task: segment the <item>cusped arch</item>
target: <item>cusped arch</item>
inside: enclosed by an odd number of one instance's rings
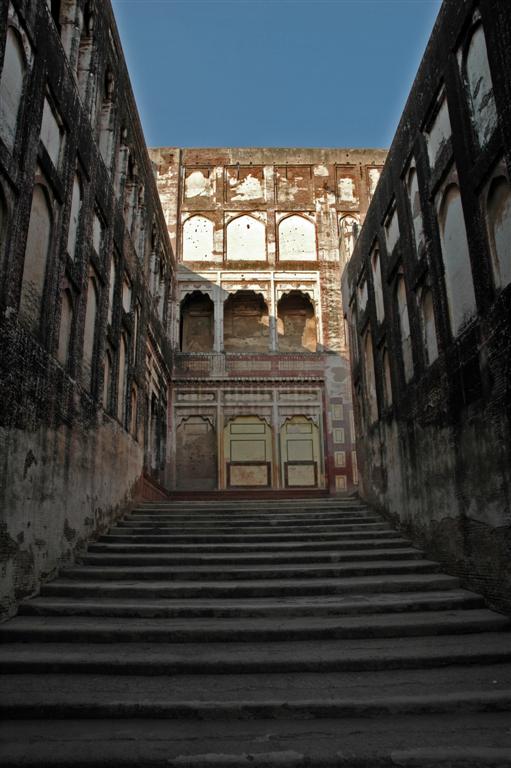
[[[487,222],[495,283],[500,289],[511,283],[511,186],[507,177],[500,175],[491,180],[488,190],[486,204]]]
[[[180,303],[180,347],[182,352],[193,353],[204,353],[213,351],[214,339],[214,303],[208,294],[197,290],[187,293]]]
[[[302,214],[290,214],[281,220],[278,227],[279,249],[279,260],[286,261],[317,260],[317,239],[316,226],[314,221]]]
[[[229,222],[226,228],[227,252],[227,259],[235,261],[266,261],[266,227],[264,223],[255,217],[248,214],[244,214],[233,219]]]
[[[277,321],[279,350],[285,352],[302,352],[306,351],[317,352],[317,325],[314,305],[309,295],[299,290],[293,290],[282,295],[277,306]]]
[[[197,261],[212,260],[214,253],[214,224],[212,220],[202,215],[194,215],[185,220],[183,227],[182,237],[183,261]]]
[[[262,295],[251,290],[239,290],[229,296],[224,304],[224,351],[241,352],[261,352],[268,351],[269,345],[269,315],[268,306]]]
[[[21,37],[15,27],[8,25],[3,66],[0,82],[0,136],[10,151],[13,149],[16,137],[19,114],[22,100],[27,64],[23,43]]]

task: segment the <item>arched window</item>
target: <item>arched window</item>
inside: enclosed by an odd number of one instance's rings
[[[47,4],[50,11],[52,17],[59,30],[60,28],[60,22],[61,4],[60,0],[47,0]]]
[[[86,311],[84,329],[83,353],[82,368],[82,379],[83,385],[87,390],[92,391],[94,379],[94,360],[96,333],[98,302],[98,292],[95,278],[90,276],[88,282]]]
[[[398,315],[400,338],[405,379],[406,383],[410,381],[413,375],[413,365],[411,336],[405,283],[404,278],[401,274],[398,278],[396,286],[396,296]]]
[[[130,279],[126,273],[124,276],[122,287],[122,305],[124,312],[128,313],[131,312],[132,298],[132,285]]]
[[[6,201],[3,194],[1,187],[0,189],[0,265],[4,250],[4,246],[6,241],[7,234],[8,212]]]
[[[108,324],[112,324],[115,294],[117,278],[117,268],[116,261],[114,256],[112,256],[110,266],[109,284],[108,305],[107,320]]]
[[[0,82],[0,136],[8,148],[12,150],[15,143],[19,113],[22,99],[26,68],[26,59],[20,38],[15,30],[9,25],[7,32],[3,67]]]
[[[299,291],[294,291],[281,297],[278,303],[278,345],[281,352],[302,352],[306,351],[317,352],[317,333],[315,311],[311,299]]]
[[[214,304],[210,297],[196,290],[181,302],[180,315],[180,325],[181,351],[194,353],[199,352],[209,352],[213,350],[214,336]]]
[[[384,401],[386,407],[390,407],[393,402],[392,385],[389,353],[386,346],[383,351],[382,358],[383,381]]]
[[[75,71],[77,65],[79,45],[83,23],[83,19],[81,11],[76,0],[61,0],[60,5],[60,24],[61,38],[64,49],[73,70]]]
[[[498,176],[492,180],[488,190],[486,207],[487,225],[489,236],[494,276],[496,286],[503,288],[511,282],[511,187],[507,178],[503,176]]]
[[[294,215],[288,216],[281,221],[279,227],[279,260],[317,260],[316,229],[314,223],[303,216]]]
[[[60,323],[58,352],[57,356],[60,363],[65,367],[67,366],[69,359],[71,338],[72,334],[73,318],[73,300],[70,290],[65,290],[62,295]]]
[[[137,401],[138,401],[137,393],[137,389],[134,385],[131,390],[130,411],[130,431],[133,437],[137,438],[138,434],[138,430],[137,426],[138,422]]]
[[[475,28],[465,53],[464,62],[464,76],[467,89],[473,127],[480,147],[485,147],[495,131],[497,124],[497,112],[493,94],[493,87],[488,58],[486,42],[482,24],[478,24]]]
[[[91,77],[91,70],[93,47],[93,35],[95,20],[95,14],[91,3],[90,2],[85,5],[84,15],[78,51],[77,64],[77,76],[80,95],[85,103],[88,99],[92,105],[95,99],[94,88],[95,90],[95,83]]]
[[[376,392],[375,375],[373,351],[373,346],[371,332],[367,331],[365,335],[364,346],[364,359],[365,381],[365,390],[369,421],[371,423],[375,422],[378,418],[377,397]]]
[[[115,79],[113,74],[110,70],[106,70],[103,96],[99,118],[99,147],[101,155],[108,170],[110,171],[112,167],[114,143],[115,127],[114,95],[115,91]]]
[[[351,259],[359,232],[360,225],[358,219],[353,216],[345,216],[340,221],[340,237],[341,265],[345,265]]]
[[[476,303],[469,250],[460,191],[456,184],[450,184],[444,193],[439,210],[439,219],[440,233],[445,275],[446,288],[452,333],[455,337],[463,327],[476,314]]]
[[[71,259],[75,260],[77,240],[79,232],[80,218],[83,197],[81,181],[78,173],[75,173],[73,181],[70,218],[68,233],[67,252]]]
[[[103,406],[105,411],[109,412],[112,405],[112,387],[113,365],[113,356],[111,350],[107,349],[105,356],[104,365],[103,394]]]
[[[378,323],[383,322],[385,314],[383,296],[381,270],[381,263],[379,249],[375,248],[372,253],[371,258],[371,265],[373,280],[373,285],[375,297],[376,312]]]
[[[412,220],[414,239],[414,243],[417,255],[421,256],[424,248],[425,242],[422,213],[417,172],[414,166],[409,171],[407,182],[407,188]]]
[[[214,225],[211,220],[203,216],[195,215],[186,220],[183,226],[183,261],[199,261],[212,259],[214,252]]]
[[[54,108],[47,97],[44,101],[43,112],[40,135],[41,142],[43,143],[54,166],[58,169],[62,158],[64,142],[64,131],[62,119],[55,108]]]
[[[231,260],[248,261],[266,261],[266,226],[260,221],[252,216],[244,215],[233,219],[227,226],[227,259]]]
[[[117,419],[125,426],[127,409],[126,406],[126,393],[128,361],[128,347],[125,334],[122,334],[119,349],[119,370],[117,396]]]
[[[438,358],[438,348],[433,300],[432,292],[428,289],[424,289],[421,293],[420,300],[420,311],[423,340],[426,363],[428,366]]]
[[[393,253],[394,249],[399,241],[400,235],[399,223],[397,209],[395,201],[394,201],[384,224],[387,249],[389,255]]]
[[[35,185],[33,193],[25,255],[19,313],[20,317],[33,333],[38,333],[40,324],[42,301],[43,297],[52,231],[52,215],[46,188],[40,185]]]

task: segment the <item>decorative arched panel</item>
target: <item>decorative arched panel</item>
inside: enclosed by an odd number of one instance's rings
[[[214,253],[214,222],[205,216],[196,215],[189,218],[184,222],[182,236],[183,261],[203,261],[212,260]]]
[[[176,428],[176,485],[177,489],[198,490],[211,490],[217,488],[217,440],[214,426],[209,418],[199,415],[182,418]]]
[[[320,433],[318,427],[311,418],[301,415],[297,415],[286,419],[280,430],[280,440],[282,463],[281,468],[283,485],[287,488],[312,488],[320,486],[321,464]]]
[[[228,488],[271,487],[272,469],[272,430],[265,420],[257,416],[238,416],[228,422],[224,429],[224,452],[226,467],[226,483]]]
[[[236,218],[229,222],[226,229],[227,247],[227,259],[235,261],[266,261],[266,229],[265,224],[252,216],[244,215]]]
[[[279,259],[282,261],[290,261],[317,260],[317,249],[316,228],[314,223],[306,217],[299,215],[292,215],[284,218],[280,223],[278,228],[279,244]]]

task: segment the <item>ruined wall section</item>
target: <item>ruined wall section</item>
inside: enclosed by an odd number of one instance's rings
[[[511,386],[511,175],[511,8],[506,0],[472,3],[454,0],[443,5],[392,146],[386,166],[343,281],[343,295],[351,327],[353,381],[362,495],[402,525],[432,555],[499,606],[511,610],[511,429],[510,418]]]
[[[1,611],[12,612],[18,599],[32,593],[64,563],[70,561],[90,537],[106,530],[144,484],[144,472],[156,485],[166,481],[167,471],[166,425],[171,356],[167,340],[174,260],[110,4],[69,0],[60,2],[14,0],[0,4],[0,470],[0,505]]]

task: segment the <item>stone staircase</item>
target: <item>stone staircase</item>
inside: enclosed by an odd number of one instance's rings
[[[485,608],[482,598],[467,591],[358,500],[306,500],[160,503],[140,506],[88,548],[83,560],[43,587],[40,596],[22,604],[18,617],[0,626],[0,714],[2,718],[0,765],[72,768],[124,767],[227,768],[295,768],[309,766],[399,766],[403,768],[511,766],[511,638],[509,619]]]

